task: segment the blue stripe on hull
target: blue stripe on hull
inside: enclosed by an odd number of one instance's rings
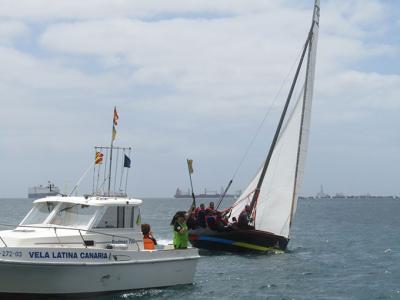
[[[210,241],[224,244],[233,245],[235,243],[234,241],[225,239],[219,238],[208,236],[197,236],[196,240]]]

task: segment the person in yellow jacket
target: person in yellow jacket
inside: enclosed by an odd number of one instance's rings
[[[173,244],[175,249],[186,249],[188,246],[189,237],[188,236],[188,227],[186,221],[187,221],[186,212],[182,211],[180,211],[176,213],[171,222],[171,224],[173,227]]]

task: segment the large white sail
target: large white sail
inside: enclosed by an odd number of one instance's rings
[[[294,191],[292,212],[290,217],[292,217],[296,210],[297,206],[297,196],[301,186],[304,172],[306,156],[308,145],[311,117],[312,101],[313,97],[315,73],[316,59],[316,53],[318,41],[319,21],[320,8],[319,7],[319,0],[316,0],[314,9],[313,20],[314,24],[310,44],[310,48],[307,65],[304,98],[304,107],[299,149],[298,158],[296,182]]]
[[[274,227],[282,227],[277,219],[283,219],[279,216],[283,211],[286,216],[284,222],[288,220],[288,215],[290,215],[293,191],[295,179],[297,157],[300,133],[301,114],[303,103],[303,94],[302,92],[288,120],[283,128],[276,145],[271,158],[270,163],[260,190],[260,193],[256,207],[256,229],[272,232],[281,235],[280,229],[274,231]],[[237,217],[244,208],[245,204],[250,204],[260,177],[262,165],[255,177],[235,203],[232,210],[231,217]],[[264,220],[268,222],[276,226],[260,226],[259,220],[271,217],[262,212],[267,209],[263,205],[273,205],[273,209],[268,209],[272,214],[272,219]],[[265,202],[264,199],[270,199]],[[273,198],[278,201],[272,201]],[[278,196],[274,195],[278,192]]]
[[[264,179],[261,186],[257,202],[255,206],[255,228],[258,230],[267,231],[285,237],[289,237],[289,231],[292,217],[296,209],[297,200],[297,196],[302,180],[307,150],[310,122],[315,68],[316,50],[318,35],[319,5],[319,1],[317,0],[315,5],[313,18],[314,24],[312,28],[312,35],[310,41],[306,73],[304,87],[297,102],[288,118],[280,134],[271,157]],[[243,209],[246,204],[250,204],[261,173],[260,169],[252,181],[235,203],[232,212],[231,217],[237,217]]]

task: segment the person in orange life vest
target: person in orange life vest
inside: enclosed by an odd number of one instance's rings
[[[144,249],[149,250],[153,250],[155,249],[155,245],[157,245],[157,241],[156,240],[153,236],[151,230],[151,228],[149,224],[143,224],[142,223],[141,228],[143,235],[143,237]]]

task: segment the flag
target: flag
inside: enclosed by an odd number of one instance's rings
[[[191,159],[187,159],[188,169],[190,174],[194,173],[193,172],[193,168],[192,163],[193,165],[193,160]]]
[[[124,154],[124,167],[129,168],[130,168],[131,164],[131,160],[128,156]]]
[[[139,225],[141,222],[141,215],[139,214],[138,213],[136,221],[136,225]]]
[[[114,108],[113,123],[115,126],[118,125],[118,121],[119,117],[115,106]]]
[[[102,164],[103,158],[104,155],[102,155],[104,154],[98,151],[96,151],[95,160],[95,164]]]
[[[116,133],[115,125],[113,125],[112,136],[112,141],[114,141],[116,137],[117,131]]]

